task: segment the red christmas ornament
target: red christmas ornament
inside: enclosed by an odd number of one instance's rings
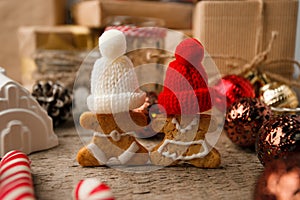
[[[225,76],[213,87],[216,92],[215,93],[215,104],[218,109],[222,110],[226,109],[224,105],[226,99],[226,106],[227,108],[240,98],[247,97],[253,98],[255,97],[255,93],[254,89],[249,80],[246,79],[242,77],[235,75],[229,75]]]
[[[256,185],[254,196],[254,200],[272,200],[276,199],[285,200],[296,200],[300,199],[300,154],[290,156],[286,159],[282,159],[274,160],[267,164],[263,172],[259,178]]]
[[[271,112],[270,108],[263,103],[263,102],[256,98],[242,98],[231,105],[227,111],[225,122],[224,129],[227,133],[228,137],[232,140],[232,142],[238,145],[245,147],[250,147],[254,145],[256,141],[256,137],[258,132],[264,121],[268,120],[271,116]]]
[[[206,111],[211,109],[211,101],[210,92],[207,86],[207,75],[203,66],[202,61],[204,53],[204,49],[200,42],[195,39],[189,38],[184,40],[176,47],[175,56],[176,59],[170,63],[166,73],[163,90],[158,97],[158,102],[165,110],[168,115],[180,115],[184,114],[191,115]]]
[[[283,116],[277,116],[264,123],[259,132],[256,147],[258,157],[262,164],[264,165],[274,159],[285,158],[291,154],[295,153],[300,153],[300,116],[291,116],[285,115]]]

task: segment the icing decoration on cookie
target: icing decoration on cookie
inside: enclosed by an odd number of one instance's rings
[[[94,178],[87,178],[89,179],[81,180],[79,181],[74,190],[73,195],[73,200],[113,200],[115,199],[109,187],[105,184],[101,182]]]
[[[171,122],[174,124],[175,124],[177,130],[181,133],[186,133],[188,131],[192,130],[193,126],[194,126],[198,125],[199,121],[199,119],[198,118],[194,118],[190,124],[184,128],[182,128],[176,119],[177,118],[173,118]]]
[[[96,144],[92,143],[90,143],[86,148],[88,149],[99,162],[105,164],[107,163],[107,158],[105,152],[102,151]]]
[[[108,165],[115,165],[126,164],[135,154],[139,149],[139,146],[135,143],[137,142],[132,142],[129,148],[127,149],[120,155],[116,158],[117,157],[112,157],[108,159],[107,158],[105,154],[98,146],[93,143],[89,144],[87,147],[97,160],[101,163]]]
[[[109,138],[109,137],[113,139],[113,141],[120,141],[121,137],[124,136],[128,135],[135,136],[135,133],[133,132],[120,133],[116,130],[114,130],[109,134],[105,134],[98,132],[94,132],[94,136],[102,137],[106,137]]]
[[[191,160],[196,158],[200,158],[204,157],[209,153],[208,148],[204,140],[200,140],[187,142],[178,141],[166,139],[157,151],[163,155],[164,156],[170,158],[174,160],[182,160],[186,161],[187,160]],[[190,145],[201,144],[203,148],[203,151],[196,154],[195,154],[188,156],[177,155],[176,152],[172,153],[171,153],[168,151],[162,152],[163,150],[168,144],[172,144],[189,147]]]
[[[163,155],[164,156],[170,158],[174,160],[189,160],[197,158],[201,158],[205,156],[209,153],[208,148],[204,140],[190,141],[186,142],[174,140],[166,139],[163,143],[158,149],[157,151]],[[203,151],[201,152],[196,153],[192,155],[188,156],[177,155],[177,152],[171,153],[168,151],[164,151],[163,153],[163,149],[169,144],[172,144],[189,147],[189,146],[197,144],[201,144],[203,148]],[[182,128],[176,119],[177,118],[173,118],[171,121],[175,126],[179,133],[177,139],[180,139],[180,134],[184,134],[189,131],[193,129],[193,127],[199,124],[199,120],[196,116],[189,125],[184,128]]]
[[[139,146],[135,143],[137,142],[133,142],[128,149],[127,149],[119,156],[117,157],[119,158],[114,157],[110,158],[107,163],[107,165],[115,165],[122,164],[122,165],[127,163],[135,154],[139,149]]]
[[[27,156],[22,152],[14,150],[7,153],[2,159],[0,163],[0,199],[10,199],[19,200],[24,199],[33,200],[35,199],[30,167],[30,162]]]

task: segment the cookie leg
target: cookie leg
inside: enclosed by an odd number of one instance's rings
[[[149,159],[149,154],[148,150],[144,147],[137,141],[135,140],[136,143],[139,147],[138,151],[137,151],[127,163],[129,165],[146,165],[144,164],[148,163]]]
[[[215,124],[212,120],[211,116],[207,115],[200,115],[201,120],[198,122],[197,118],[192,119],[188,124],[179,125],[180,117],[178,116],[168,116],[166,123],[163,129],[165,136],[164,140],[158,146],[154,148],[150,155],[152,164],[165,166],[174,165],[178,163],[188,163],[197,167],[204,168],[217,168],[220,164],[221,160],[219,152],[215,149],[210,147],[205,140],[205,136],[208,131],[212,131],[216,128]]]
[[[211,150],[205,157],[201,158],[192,159],[186,162],[196,167],[203,168],[216,168],[220,166],[221,161],[221,157],[218,151],[214,148],[211,149]]]
[[[160,153],[158,151],[154,151],[150,153],[150,156],[151,162],[153,165],[162,166],[172,166],[178,164],[179,162],[178,160],[174,160],[170,158],[168,158],[164,156]]]
[[[81,148],[77,154],[77,160],[80,165],[85,167],[100,166],[104,164],[99,163],[99,162],[89,150],[85,147],[84,147],[82,148]]]

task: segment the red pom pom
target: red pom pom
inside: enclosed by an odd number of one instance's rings
[[[204,56],[204,49],[201,43],[197,40],[193,38],[189,38],[184,40],[176,47],[175,54],[176,61],[179,62],[184,65],[191,65],[194,67],[198,68]]]
[[[246,79],[242,77],[235,75],[229,75],[225,76],[213,87],[216,92],[215,95],[215,103],[216,107],[222,110],[226,109],[224,104],[225,102],[224,101],[226,100],[226,108],[230,107],[233,103],[241,98],[247,97],[252,98],[256,97],[255,96],[255,92],[253,87],[250,82]]]

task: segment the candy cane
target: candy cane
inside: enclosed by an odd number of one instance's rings
[[[24,199],[33,200],[35,199],[33,186],[30,168],[30,162],[26,154],[16,150],[7,153],[2,159],[0,163],[0,199],[10,199],[19,200]]]
[[[163,38],[165,37],[167,33],[166,29],[165,29],[158,27],[140,27],[129,25],[121,25],[117,26],[110,26],[106,27],[105,31],[113,29],[119,30],[123,32],[126,36],[136,37],[153,38]]]
[[[103,183],[94,178],[90,178],[83,180],[79,181],[74,190],[73,195],[73,199],[76,200],[114,200],[114,198],[111,192],[109,187]]]

